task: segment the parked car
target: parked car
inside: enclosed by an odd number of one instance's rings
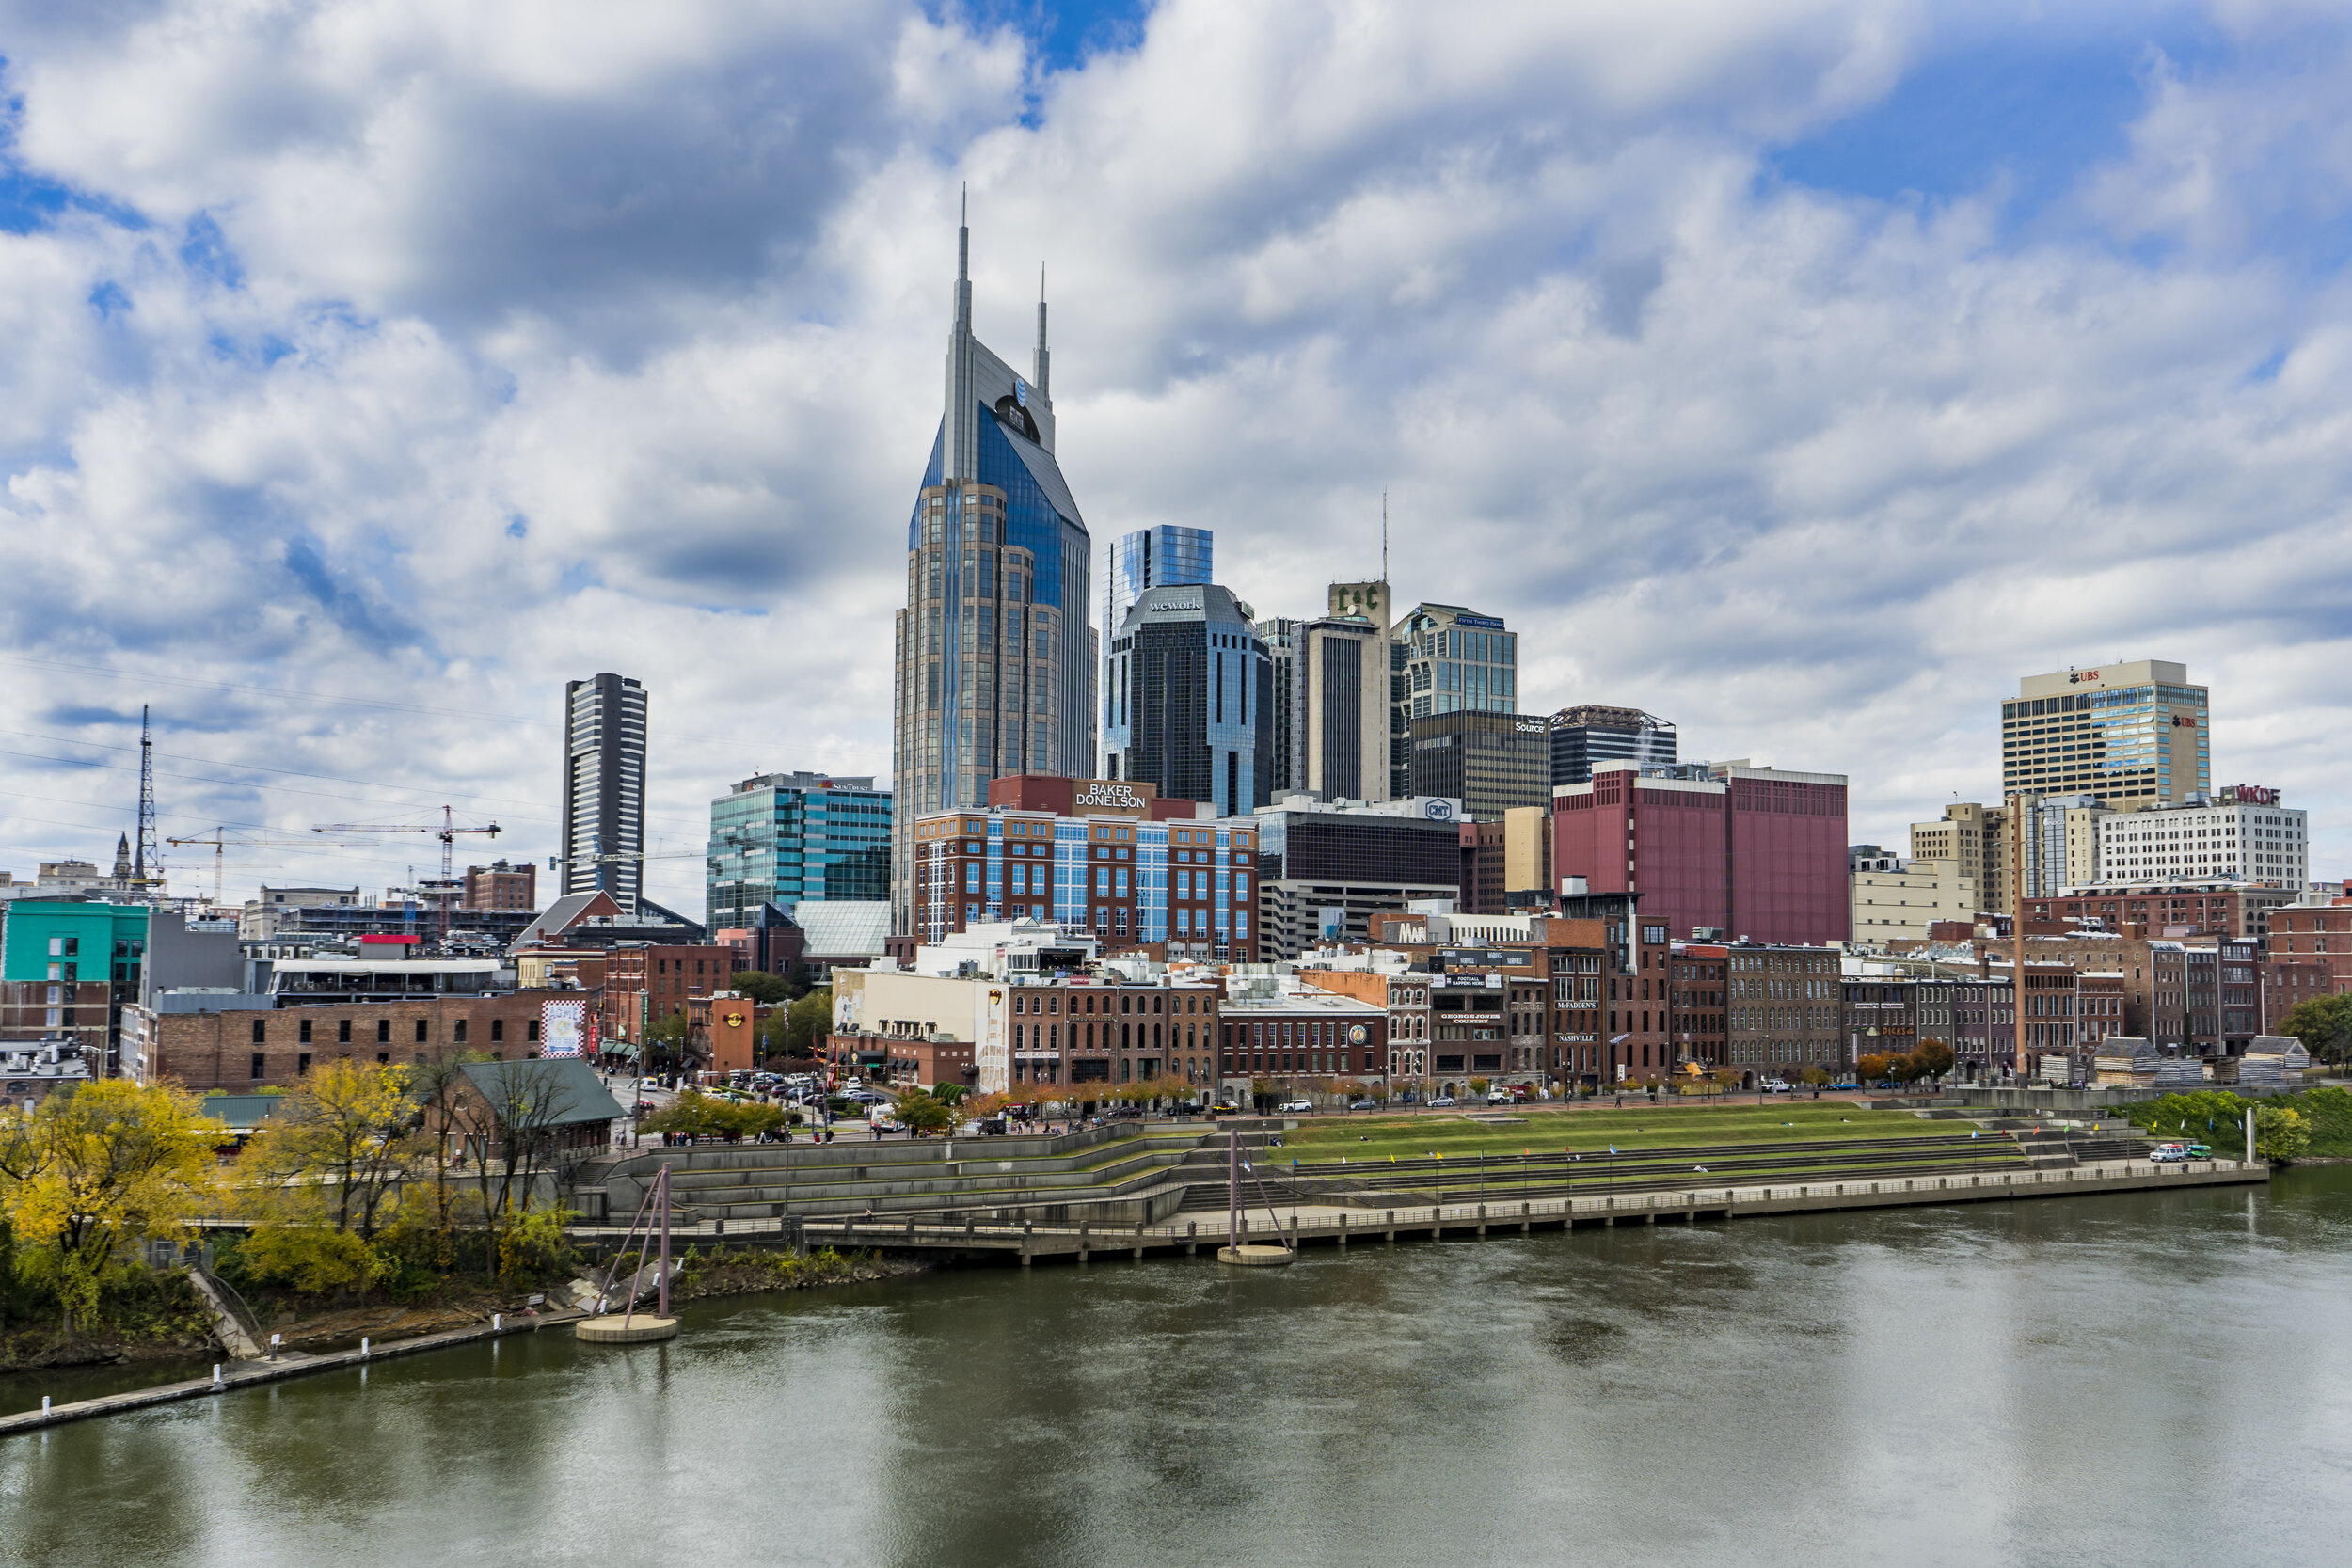
[[[1486,1104],[1506,1104],[1512,1102],[1512,1096],[1507,1088],[1498,1087],[1488,1091],[1486,1097]]]
[[[2165,1163],[2183,1163],[2189,1159],[2189,1149],[2186,1144],[2176,1142],[2168,1142],[2157,1146],[2150,1152],[2151,1162]]]
[[[1238,1107],[1233,1101],[1220,1100],[1211,1106],[1211,1115],[1232,1115],[1237,1113]]]
[[[980,1134],[988,1136],[1005,1136],[1008,1131],[1006,1119],[1000,1116],[981,1119],[976,1124]]]
[[[1427,1101],[1428,1108],[1438,1109],[1446,1109],[1454,1108],[1458,1102],[1453,1095],[1438,1095]]]
[[[1348,1108],[1351,1112],[1363,1111],[1375,1111],[1380,1108],[1376,1101],[1367,1099],[1353,1101]]]
[[[1858,1081],[1851,1079],[1842,1079],[1832,1083],[1829,1086],[1832,1090],[1857,1090],[1862,1086]]]
[[[1763,1080],[1759,1086],[1766,1093],[1791,1093],[1792,1085],[1786,1081],[1775,1079]]]
[[[1114,1108],[1107,1113],[1107,1118],[1111,1120],[1121,1120],[1141,1119],[1145,1114],[1141,1107],[1133,1105],[1122,1105]]]
[[[1283,1103],[1277,1108],[1280,1114],[1313,1114],[1315,1107],[1311,1101],[1304,1099],[1296,1099]]]

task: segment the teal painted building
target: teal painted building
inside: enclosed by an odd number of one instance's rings
[[[95,1076],[106,1072],[119,1034],[120,1007],[137,997],[148,941],[150,910],[147,906],[68,900],[17,899],[0,907],[0,1038],[19,1042],[64,1037],[79,1045]]]

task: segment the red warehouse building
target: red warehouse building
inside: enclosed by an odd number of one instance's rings
[[[1553,801],[1554,869],[1560,879],[1581,878],[1590,894],[1636,894],[1643,922],[1663,924],[1676,941],[1700,934],[1775,945],[1818,945],[1849,938],[1847,780],[1841,775],[1788,772],[1730,763],[1647,770],[1621,762],[1600,765],[1590,782],[1558,787]]]

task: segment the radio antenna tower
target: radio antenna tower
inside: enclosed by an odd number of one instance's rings
[[[144,887],[162,880],[163,866],[158,844],[149,706],[142,704],[139,798],[137,816],[137,844],[134,867],[134,881]]]
[[[1380,580],[1385,584],[1389,579],[1389,532],[1388,494],[1384,487],[1382,512],[1382,558]]]

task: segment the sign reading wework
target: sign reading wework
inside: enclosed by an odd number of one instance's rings
[[[1074,780],[1073,801],[1073,811],[1108,811],[1130,812],[1140,815],[1148,813],[1156,791],[1154,786],[1110,780]]]

